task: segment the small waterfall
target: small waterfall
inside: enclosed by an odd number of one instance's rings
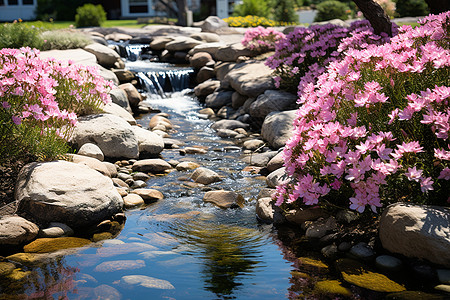
[[[148,45],[127,45],[126,47],[126,51],[127,59],[131,61],[135,61],[141,58],[141,55],[144,51],[149,50],[150,50]]]
[[[183,69],[179,69],[163,71],[158,71],[138,72],[137,75],[141,80],[145,84],[143,84],[150,93],[159,95],[164,98],[166,97],[166,92],[178,92],[183,90],[189,87],[190,80],[190,76],[194,71],[190,68],[185,68]]]

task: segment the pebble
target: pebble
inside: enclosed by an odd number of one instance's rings
[[[135,180],[131,186],[131,188],[135,189],[138,188],[142,188],[147,186],[146,182],[142,180],[136,180],[136,182]]]
[[[375,263],[378,268],[382,271],[389,272],[397,272],[401,270],[403,266],[403,264],[401,260],[395,257],[388,255],[382,255],[377,257],[376,258]]]
[[[139,180],[146,181],[151,178],[150,177],[148,174],[142,172],[138,172],[134,174],[133,173],[132,178],[135,180]]]
[[[361,242],[352,247],[350,250],[349,254],[357,259],[365,261],[371,260],[374,257],[375,253],[371,247],[366,243],[362,242]]]

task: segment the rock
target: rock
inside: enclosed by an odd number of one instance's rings
[[[394,273],[398,272],[402,270],[403,264],[401,260],[395,257],[388,255],[381,255],[377,257],[376,256],[375,263],[377,268],[384,272],[390,273]]]
[[[264,118],[270,113],[274,111],[282,111],[291,110],[296,108],[296,103],[298,96],[284,91],[272,90],[266,90],[263,94],[259,95],[254,102],[250,105],[249,112],[252,117],[257,118]]]
[[[435,290],[444,292],[448,294],[450,294],[450,285],[447,285],[441,284],[434,287]]]
[[[419,300],[446,300],[445,296],[444,296],[437,294],[432,294],[419,291],[405,291],[401,292],[391,293],[387,295],[386,296],[385,300],[412,300],[410,299]]]
[[[384,211],[380,218],[379,231],[379,236],[384,248],[391,252],[401,254],[410,257],[426,259],[434,263],[442,265],[446,267],[450,267],[450,253],[448,250],[450,246],[450,209],[448,208],[433,206],[422,206],[403,203],[398,203],[388,206]]]
[[[145,154],[154,156],[159,154],[164,148],[164,143],[163,138],[155,133],[137,126],[132,126],[132,129],[136,136],[138,141],[139,152],[142,154]]]
[[[369,261],[373,259],[375,255],[375,253],[371,247],[367,244],[363,242],[360,242],[352,247],[349,252],[350,255],[359,260],[365,261]]]
[[[217,79],[221,81],[221,84],[226,82],[229,86],[229,82],[225,80],[226,75],[232,70],[237,67],[242,66],[240,65],[235,63],[227,62],[219,62],[215,64],[214,68],[216,76]]]
[[[243,123],[239,121],[235,120],[222,120],[218,121],[211,126],[211,128],[215,130],[224,129],[234,130],[238,128],[248,129],[250,127],[249,124]]]
[[[134,171],[144,172],[155,173],[163,173],[167,170],[172,169],[172,167],[165,161],[161,159],[143,159],[145,160],[140,160],[134,163],[132,167],[133,172]]]
[[[207,152],[207,150],[203,148],[194,146],[195,147],[186,147],[180,150],[180,153],[187,154],[206,154]]]
[[[232,96],[232,107],[235,109],[237,109],[243,106],[245,102],[248,98],[247,96],[242,95],[237,92],[234,92]]]
[[[56,222],[50,222],[47,228],[41,229],[39,232],[38,237],[43,238],[50,238],[63,237],[72,236],[74,233],[73,229],[66,225],[67,224]]]
[[[201,26],[200,26],[203,32],[210,32],[214,33],[216,32],[220,32],[220,30],[228,27],[228,24],[220,18],[216,16],[209,16],[202,22]]]
[[[327,213],[322,209],[318,207],[308,207],[304,209],[291,210],[285,213],[285,218],[286,216],[287,221],[298,225],[302,225],[307,221],[312,221],[316,220],[321,217],[327,217]]]
[[[440,283],[445,284],[446,284],[450,285],[450,270],[448,269],[438,269],[436,270],[438,278]]]
[[[163,138],[164,144],[165,149],[177,149],[184,145],[184,142],[175,139],[167,138]]]
[[[142,197],[135,193],[131,193],[124,197],[123,196],[124,206],[126,208],[131,208],[145,204],[145,203]]]
[[[207,80],[199,84],[194,88],[194,92],[197,97],[205,97],[213,93],[220,85],[220,81],[216,80]]]
[[[104,160],[104,156],[102,151],[101,150],[97,145],[90,143],[84,143],[80,148],[78,152],[79,155],[81,155],[94,158],[102,162]]]
[[[117,169],[115,165],[109,162],[103,161],[102,163],[107,169],[110,175],[110,177],[116,177],[117,175]]]
[[[244,150],[245,149],[253,151],[257,150],[257,149],[262,147],[265,145],[264,141],[256,139],[251,139],[253,140],[248,140],[243,143]]]
[[[166,48],[166,44],[174,40],[174,37],[164,36],[156,36],[150,44],[150,48],[153,50],[159,50],[157,51],[163,50]]]
[[[200,167],[200,165],[194,162],[189,161],[185,161],[180,163],[176,166],[176,170],[179,171],[186,171],[195,169],[199,167]]]
[[[113,272],[125,270],[132,270],[145,267],[146,265],[144,261],[142,260],[117,260],[115,261],[106,261],[101,263],[94,268],[94,271],[99,272]]]
[[[203,42],[192,38],[181,36],[176,36],[172,41],[168,42],[165,46],[166,49],[173,52],[178,51],[188,51],[195,47],[196,46],[202,44]]]
[[[126,110],[131,113],[132,112],[129,101],[128,100],[126,92],[122,89],[118,88],[116,88],[112,90],[111,89],[110,94],[112,102],[120,106]]]
[[[156,126],[163,125],[165,129],[166,130],[162,130],[165,131],[169,130],[173,128],[173,126],[169,119],[159,115],[156,115],[152,117],[149,122],[149,128],[153,130],[154,129],[158,127]]]
[[[255,56],[255,52],[242,45],[242,43],[235,43],[233,44],[227,45],[219,48],[216,53],[215,55],[215,59],[219,61],[230,62],[236,62],[239,56],[247,56],[251,57]]]
[[[315,272],[316,273],[327,273],[329,269],[328,265],[327,265],[323,262],[320,260],[313,259],[309,257],[300,257],[298,258],[298,262],[300,265],[302,270],[310,270]]]
[[[206,192],[203,198],[203,201],[211,203],[221,208],[229,208],[244,207],[244,200],[243,196],[235,192],[231,191],[219,190],[215,190],[217,191],[212,191]]]
[[[293,121],[297,118],[295,109],[290,111],[280,112],[273,112],[266,116],[262,125],[261,134],[264,140],[266,140],[273,149],[278,149],[285,146],[287,140],[292,136],[293,132]]]
[[[222,138],[234,138],[239,134],[236,131],[228,129],[218,129],[217,131],[217,135]]]
[[[222,180],[219,175],[215,172],[206,168],[202,167],[200,167],[196,169],[195,170],[191,176],[191,179],[198,183],[205,184],[205,185],[220,181]]]
[[[135,86],[130,83],[123,83],[125,84],[120,84],[119,87],[121,89],[126,93],[128,101],[131,107],[137,107],[142,100],[142,96],[137,90]]]
[[[127,188],[128,190],[129,186],[126,182],[125,182],[122,180],[118,178],[112,178],[112,180],[115,186],[120,187]]]
[[[365,266],[358,262],[350,259],[340,259],[336,261],[337,267],[345,281],[351,284],[371,290],[379,292],[391,293],[394,292],[400,292],[406,290],[404,287],[391,280],[384,275],[367,270]]]
[[[195,33],[189,36],[191,38],[204,42],[209,43],[220,42],[220,38],[218,34],[207,32],[202,32],[198,33]]]
[[[14,269],[16,269],[16,267],[13,263],[9,262],[2,262],[4,261],[0,262],[0,278],[4,277],[8,275],[13,272]]]
[[[341,282],[337,280],[327,280],[323,281],[319,281],[315,284],[314,288],[314,292],[319,294],[328,295],[341,295],[345,297],[351,297],[352,295],[351,291],[348,289],[342,286]]]
[[[37,236],[39,231],[39,227],[33,223],[21,217],[17,216],[7,216],[0,217],[0,245],[19,245],[28,242],[32,240]]]
[[[335,230],[337,228],[337,224],[335,218],[332,216],[328,217],[330,218],[325,219],[321,219],[314,221],[311,222],[307,227],[305,234],[306,237],[319,239],[321,238],[331,231]]]
[[[154,189],[141,188],[139,189],[135,189],[131,191],[131,193],[139,195],[146,203],[156,202],[156,201],[164,199],[164,198],[163,194],[159,191]]]
[[[349,224],[359,218],[359,215],[354,211],[352,211],[348,209],[342,209],[344,210],[339,210],[336,214],[336,218],[340,223]]]
[[[331,244],[331,245],[326,246],[321,249],[321,254],[327,259],[331,260],[336,258],[338,254],[338,250],[336,245],[335,244]]]
[[[199,53],[195,53],[190,59],[190,65],[191,67],[199,69],[203,67],[207,64],[214,61],[213,60],[212,56],[209,53],[205,52],[197,52]]]
[[[132,174],[133,181],[134,180],[139,180],[146,181],[150,179],[150,176],[145,173],[139,172]]]
[[[189,55],[193,56],[194,55],[197,53],[204,52],[209,53],[212,57],[214,60],[218,49],[226,45],[226,44],[221,42],[217,42],[215,43],[206,43],[195,46],[194,48],[189,51]]]
[[[243,161],[248,164],[252,166],[262,167],[266,167],[268,163],[277,153],[276,151],[267,151],[269,152],[257,153],[253,153],[243,158]]]
[[[131,82],[136,79],[136,77],[134,73],[129,70],[123,69],[113,69],[114,74],[115,74],[118,79],[120,83],[127,83]]]
[[[107,104],[103,107],[103,111],[108,114],[111,114],[120,117],[126,121],[131,125],[137,125],[136,121],[132,115],[126,109],[122,107],[117,104],[111,102]]]
[[[132,129],[131,125],[121,118],[110,114],[96,114],[78,118],[78,123],[74,130],[71,140],[75,145],[82,145],[89,142],[94,143],[100,148],[105,156],[112,158],[116,157],[137,158],[139,154],[138,141],[135,134]]]
[[[274,214],[273,208],[271,203],[272,199],[269,197],[264,197],[266,198],[261,198],[257,200],[256,207],[256,213],[258,220],[260,220],[264,222],[271,223],[273,222]]]
[[[217,117],[227,119],[233,118],[232,117],[236,112],[232,107],[228,106],[224,106],[219,109],[219,110],[216,114]]]
[[[118,42],[131,40],[133,37],[130,35],[122,33],[117,32],[113,32],[115,33],[107,34],[105,37],[106,40],[112,40]]]
[[[141,188],[143,188],[147,186],[148,185],[144,182],[146,181],[140,180],[136,180],[136,182],[135,180],[131,186],[132,189]]]
[[[204,82],[215,77],[214,69],[210,67],[204,66],[199,71],[196,77],[196,80],[199,84]]]
[[[18,214],[24,214],[44,223],[51,222],[58,222],[66,224],[73,228],[88,226],[99,222],[121,211],[123,204],[122,199],[113,185],[111,179],[85,166],[65,161],[55,161],[42,163],[32,163],[25,166],[20,172],[17,181],[15,199],[19,201]]]
[[[351,243],[347,242],[344,241],[344,242],[339,243],[338,247],[338,251],[343,252],[348,252],[351,248],[352,247]]]
[[[30,243],[24,246],[24,253],[45,253],[54,252],[58,250],[73,248],[86,246],[92,242],[86,239],[74,237],[60,237],[56,238],[41,238],[37,239]]]
[[[107,167],[99,160],[95,158],[81,155],[73,154],[68,154],[70,161],[77,164],[84,165],[92,169],[97,171],[106,176],[111,177],[111,175]]]
[[[224,79],[224,81],[228,82],[231,86],[234,89],[242,95],[250,97],[256,97],[258,96],[267,90],[273,90],[275,87],[272,77],[273,70],[268,67],[261,61],[250,61],[248,62],[240,63],[231,70],[227,74]]]
[[[110,68],[115,66],[114,65],[117,61],[121,60],[120,55],[115,51],[107,46],[102,45],[97,43],[93,43],[84,47],[84,51],[85,50],[95,55],[97,59],[98,64],[106,68]]]
[[[221,108],[221,107],[226,105],[231,104],[231,100],[233,92],[231,91],[219,91],[211,94],[207,96],[205,102],[206,106],[214,109],[215,108]]]
[[[271,158],[267,165],[267,168],[269,172],[272,172],[283,167],[284,165],[283,151],[279,151],[272,159]]]
[[[175,289],[175,287],[168,281],[155,278],[143,275],[126,275],[128,276],[123,276],[120,281],[121,283],[131,285],[138,285],[146,288],[157,289],[165,289],[163,290]]]

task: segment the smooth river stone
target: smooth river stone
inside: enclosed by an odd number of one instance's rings
[[[175,289],[175,287],[168,281],[151,277],[142,275],[127,275],[129,276],[124,276],[121,278],[121,282],[126,284],[133,285],[139,285],[143,287],[149,288],[160,289]]]
[[[117,260],[115,261],[107,261],[100,264],[95,267],[94,271],[101,272],[113,272],[123,270],[131,270],[145,267],[146,265],[144,261],[142,260]]]

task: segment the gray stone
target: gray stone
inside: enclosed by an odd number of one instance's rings
[[[381,255],[376,257],[375,262],[376,266],[382,271],[391,273],[394,272],[398,272],[402,269],[403,265],[402,261],[399,259],[395,257],[388,255]]]
[[[269,197],[264,197],[266,198],[261,198],[257,200],[256,207],[256,214],[258,219],[264,222],[271,223],[273,222],[274,214],[273,208],[271,203],[272,199]]]
[[[199,53],[195,53],[190,59],[190,66],[194,68],[199,69],[207,65],[208,63],[213,62],[213,58],[212,57],[209,53],[205,52],[197,52]]]
[[[267,167],[268,171],[271,172],[272,172],[284,166],[284,164],[283,151],[280,151],[268,162]]]
[[[133,179],[135,180],[139,180],[146,181],[150,179],[151,177],[145,173],[139,172],[132,174]]]
[[[263,93],[267,90],[273,90],[275,87],[274,82],[272,78],[272,74],[273,70],[268,67],[261,61],[250,61],[248,62],[240,63],[231,70],[227,74],[224,79],[224,81],[228,82],[231,86],[234,89],[242,95],[250,97],[256,97]]]
[[[358,219],[359,217],[357,213],[356,212],[345,209],[346,210],[341,210],[336,213],[336,219],[341,223],[348,224]]]
[[[222,180],[219,175],[215,172],[209,169],[202,167],[200,167],[196,169],[195,170],[191,176],[191,179],[198,183],[205,184],[205,185],[220,181]]]
[[[159,279],[143,275],[126,275],[128,276],[123,276],[120,281],[121,283],[129,285],[136,285],[141,286],[146,288],[157,289],[170,290],[176,288],[168,281]]]
[[[296,108],[296,103],[298,96],[284,91],[272,90],[266,90],[263,94],[259,95],[256,99],[251,105],[249,111],[250,115],[255,118],[264,118],[270,113],[274,111],[280,111],[291,110]]]
[[[121,60],[120,55],[115,51],[107,46],[102,45],[97,43],[93,43],[86,46],[85,46],[84,50],[85,50],[95,55],[97,59],[98,64],[106,68],[110,68],[113,67],[116,62],[116,61]]]
[[[195,47],[196,46],[202,44],[203,42],[192,38],[180,36],[176,37],[172,40],[173,41],[168,42],[165,46],[166,49],[173,52],[178,51],[188,51]]]
[[[307,227],[305,234],[306,237],[319,239],[323,237],[328,233],[336,229],[337,225],[336,221],[334,217],[330,216],[329,218],[325,219],[320,219],[316,221],[312,221]]]
[[[278,149],[285,146],[287,140],[292,136],[293,132],[293,122],[296,118],[296,110],[290,110],[292,111],[278,112],[273,112],[268,115],[264,120],[261,131],[261,134],[264,140],[266,140],[273,149]]]
[[[80,148],[78,152],[79,155],[82,155],[94,158],[100,161],[102,161],[104,160],[104,156],[102,151],[101,150],[97,145],[90,143],[84,143]]]
[[[144,261],[142,260],[117,260],[115,261],[106,261],[101,263],[94,268],[94,271],[99,272],[113,272],[125,270],[131,270],[145,267],[146,265]]]
[[[207,96],[205,102],[206,106],[214,109],[215,108],[219,108],[229,104],[231,104],[231,99],[233,92],[231,91],[219,91],[211,94]]]
[[[216,80],[207,80],[199,84],[194,88],[194,92],[197,97],[204,97],[209,95],[213,93],[220,85],[220,81]]]
[[[239,128],[247,129],[249,128],[249,124],[243,123],[239,121],[235,120],[220,120],[213,124],[211,128],[212,128],[217,131],[217,130],[222,129],[226,129],[233,130]]]
[[[228,129],[218,129],[217,131],[217,135],[222,138],[235,138],[237,137],[239,133],[236,132],[236,131]]]
[[[136,125],[137,123],[133,116],[126,109],[122,107],[117,104],[111,102],[107,104],[103,107],[103,111],[108,114],[111,114],[120,117],[126,121],[131,125]]]
[[[26,243],[31,241],[37,236],[39,231],[39,227],[33,223],[19,216],[6,215],[0,218],[0,245],[18,245]]]
[[[367,261],[373,259],[375,255],[375,253],[371,247],[367,244],[363,242],[360,242],[352,247],[349,252],[349,254],[359,260]]]
[[[270,173],[266,178],[266,182],[268,186],[272,188],[276,188],[278,185],[289,182],[289,178],[286,175],[285,169],[286,168],[282,167]]]
[[[242,56],[248,56],[250,57],[255,56],[256,53],[253,51],[244,46],[240,43],[236,43],[230,45],[224,46],[218,49],[215,55],[215,59],[219,61],[230,62],[236,62],[239,57]]]
[[[63,223],[55,222],[50,222],[50,223],[47,228],[41,229],[39,232],[38,236],[41,238],[52,238],[61,237],[72,236],[74,233],[73,229],[67,225]]]
[[[244,149],[245,149],[253,151],[258,150],[256,149],[260,148],[265,145],[265,142],[261,140],[256,139],[252,139],[244,142],[243,145]]]
[[[213,33],[220,32],[221,29],[229,27],[228,26],[228,24],[220,18],[216,16],[209,16],[202,22],[201,26],[200,26],[203,32],[211,32]]]
[[[189,54],[192,56],[196,54],[196,53],[203,52],[209,53],[212,57],[214,60],[218,49],[226,45],[227,44],[220,42],[216,42],[218,43],[206,43],[195,46],[194,48],[189,51]]]
[[[328,259],[333,259],[337,257],[338,251],[337,247],[335,244],[331,244],[331,245],[326,246],[321,249],[321,252],[324,257]]]
[[[214,69],[210,67],[204,66],[199,71],[196,77],[196,79],[197,83],[201,83],[213,78],[215,77]]]
[[[134,193],[131,193],[123,197],[124,205],[125,208],[132,208],[138,206],[144,205],[145,203],[142,197]]]
[[[237,109],[243,106],[245,102],[248,98],[247,96],[242,95],[237,92],[234,92],[232,96],[232,107],[235,109]]]
[[[255,153],[244,157],[243,161],[251,166],[266,167],[268,163],[277,153],[276,151],[267,151],[269,152],[259,153]]]
[[[122,199],[113,185],[111,179],[85,166],[65,161],[55,161],[42,163],[32,163],[25,166],[20,172],[17,183],[15,198],[19,201],[18,214],[24,214],[42,222],[60,222],[74,228],[92,225],[104,220],[121,211],[123,204]]]
[[[137,107],[142,100],[142,96],[137,90],[135,86],[130,83],[123,83],[125,84],[120,84],[119,87],[121,89],[126,93],[128,101],[131,107]]]
[[[218,34],[207,32],[201,32],[199,33],[195,33],[190,35],[190,39],[191,38],[204,42],[209,43],[220,42],[220,38]]]
[[[102,163],[107,169],[110,175],[110,177],[116,177],[117,175],[117,169],[115,164],[109,162],[103,161]]]
[[[132,126],[132,129],[136,136],[138,141],[139,152],[142,154],[157,155],[164,149],[164,142],[162,137],[153,132],[137,126]]]
[[[91,115],[79,118],[78,123],[74,130],[71,140],[75,145],[81,145],[90,142],[95,143],[102,151],[105,157],[113,157],[137,158],[139,154],[138,142],[131,125],[121,118],[110,114],[100,114],[98,115]]]
[[[112,90],[111,89],[110,94],[112,102],[120,106],[125,109],[129,112],[131,113],[132,112],[129,101],[128,100],[126,92],[122,89],[118,88],[116,88]]]
[[[225,78],[228,73],[236,67],[242,66],[235,63],[227,62],[219,62],[215,64],[214,69],[216,76],[217,79],[221,81],[225,82]],[[226,82],[229,84],[229,83],[227,80]]]
[[[103,162],[95,158],[76,154],[68,154],[68,156],[71,162],[73,162],[77,164],[84,165],[92,169],[97,171],[106,176],[111,177],[111,175],[108,169]]]
[[[148,185],[144,182],[146,181],[140,180],[135,180],[132,185],[131,188],[134,189],[139,188],[143,188],[147,186]]]
[[[244,205],[244,200],[243,196],[235,192],[231,191],[219,190],[215,190],[217,191],[212,191],[206,192],[203,198],[203,201],[206,202],[211,203],[221,208],[234,208],[241,207],[241,209]]]
[[[165,161],[161,159],[143,159],[145,160],[140,160],[134,163],[132,167],[133,172],[134,171],[144,172],[157,173],[162,173],[168,170],[172,169],[171,165]]]
[[[165,36],[158,36],[154,38],[154,39],[150,44],[150,48],[154,50],[164,50],[166,46],[166,44],[174,40],[174,38],[173,37]]]
[[[410,257],[421,258],[446,267],[450,267],[450,234],[450,208],[431,206],[422,206],[403,203],[397,203],[387,207],[383,212],[380,218],[379,231],[379,236],[384,248],[394,253],[398,253]]]

